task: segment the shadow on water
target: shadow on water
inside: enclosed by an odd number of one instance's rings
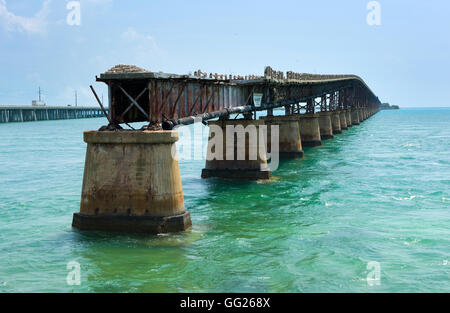
[[[89,291],[96,292],[177,292],[177,278],[179,273],[186,271],[186,267],[192,259],[187,247],[200,240],[203,235],[194,229],[179,233],[159,235],[126,234],[98,232],[86,232],[73,229],[70,233],[76,254],[83,269],[84,279],[89,287]]]

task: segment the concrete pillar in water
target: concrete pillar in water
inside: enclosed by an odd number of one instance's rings
[[[343,111],[340,111],[339,115],[340,119],[340,122],[341,130],[346,130],[348,129],[347,125],[347,121],[346,114],[345,110],[341,110]]]
[[[320,112],[319,115],[319,123],[321,140],[334,139],[333,130],[331,116],[332,112]]]
[[[271,144],[271,136],[272,138],[271,127],[273,125],[279,125],[279,154],[280,158],[302,158],[304,155],[302,148],[298,118],[292,115],[286,116],[271,116],[261,117],[260,119],[264,121],[264,122],[267,127],[267,152],[272,153]]]
[[[365,119],[364,114],[364,110],[363,108],[359,108],[358,112],[359,116],[360,123],[364,121]]]
[[[270,179],[271,173],[267,163],[266,146],[266,142],[261,142],[261,136],[262,126],[265,125],[263,120],[221,120],[209,122],[210,130],[206,165],[202,173],[202,178],[209,178],[214,177],[251,180]],[[222,152],[218,146],[218,145],[222,145]],[[218,130],[222,130],[217,133]]]
[[[352,125],[359,125],[360,123],[359,114],[359,110],[357,109],[352,109],[351,112],[352,121]]]
[[[320,129],[319,122],[319,114],[314,114],[311,113],[307,114],[298,115],[300,127],[300,133],[302,141],[303,146],[313,147],[322,145]]]
[[[347,109],[346,111],[345,109],[346,118],[347,126],[348,128],[352,127],[352,118],[351,109]]]
[[[335,111],[334,113],[333,111],[331,117],[332,121],[333,133],[336,134],[341,134],[342,132],[341,128],[340,115],[340,111]]]
[[[178,131],[139,131],[103,132],[91,131],[84,133],[84,140],[88,144],[86,157],[80,213],[74,214],[73,226],[81,230],[112,231],[153,234],[183,231],[191,226],[190,214],[185,209],[178,160],[172,157],[172,153],[176,156],[175,143],[178,139]]]

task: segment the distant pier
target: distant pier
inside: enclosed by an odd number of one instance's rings
[[[40,107],[36,106],[0,106],[0,123],[25,122],[55,120],[73,119],[90,118],[104,117],[102,110],[98,107],[73,107],[69,106],[65,107],[56,107],[44,106]]]

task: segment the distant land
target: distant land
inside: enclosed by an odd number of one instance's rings
[[[383,103],[380,108],[382,109],[380,110],[398,110],[401,108],[397,105],[391,105],[388,103]]]

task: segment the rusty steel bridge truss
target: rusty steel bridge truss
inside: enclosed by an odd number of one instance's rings
[[[109,92],[109,112],[107,116],[111,126],[125,123],[146,122],[155,126],[161,125],[166,129],[171,129],[175,126],[182,124],[187,125],[199,120],[203,121],[215,118],[225,118],[233,114],[241,113],[250,114],[257,111],[266,110],[271,114],[273,109],[279,107],[285,107],[287,114],[296,114],[332,111],[360,108],[375,108],[380,106],[381,102],[360,77],[352,75],[314,75],[310,74],[294,75],[288,71],[288,78],[284,78],[283,74],[273,75],[266,67],[265,77],[234,77],[224,78],[217,75],[179,75],[149,72],[117,73],[105,73],[97,77],[97,81],[107,83]],[[261,99],[256,103],[255,99]]]

